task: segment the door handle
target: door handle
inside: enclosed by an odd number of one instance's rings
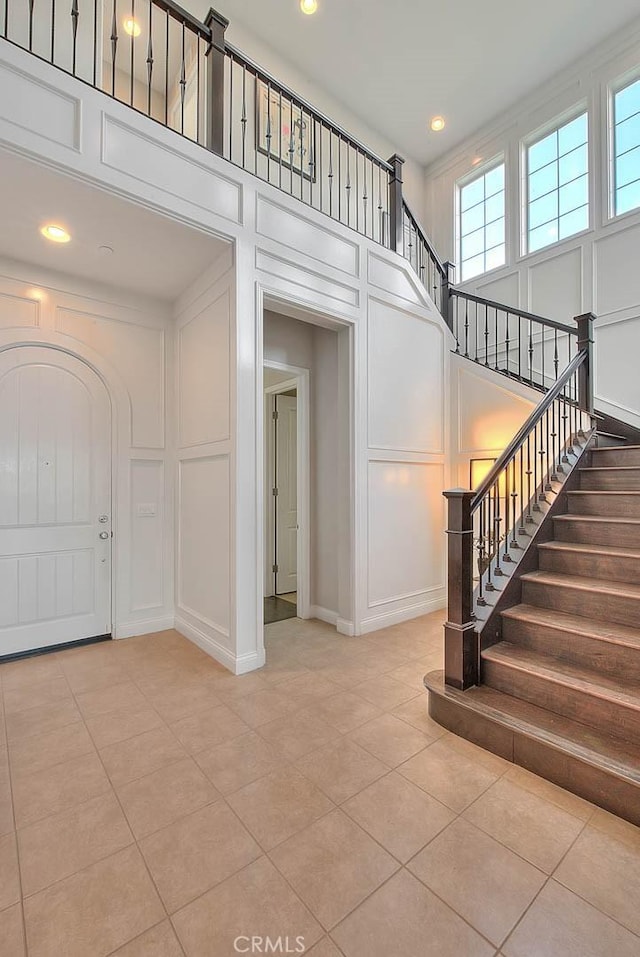
[[[99,538],[102,540],[106,540],[109,538],[109,534],[107,531],[103,531],[99,533]]]
[[[106,514],[102,514],[101,516],[100,514],[98,521],[102,524],[106,524],[109,520],[109,516]]]

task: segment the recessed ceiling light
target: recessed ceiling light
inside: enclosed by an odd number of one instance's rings
[[[135,38],[139,37],[142,31],[139,22],[133,17],[129,17],[124,20],[124,29],[128,36]]]
[[[317,0],[300,0],[300,5],[301,11],[305,14],[310,15],[314,14],[317,10],[318,5]]]
[[[68,243],[71,239],[70,234],[61,226],[54,224],[47,224],[41,228],[40,233],[47,239],[53,242],[60,243]]]
[[[432,131],[438,132],[444,129],[445,125],[445,119],[441,116],[436,116],[431,119],[430,126]]]

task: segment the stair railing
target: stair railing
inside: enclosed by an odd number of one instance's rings
[[[448,507],[448,617],[445,626],[445,682],[462,690],[479,683],[481,614],[493,604],[505,581],[507,568],[512,569],[521,558],[532,528],[542,517],[551,500],[558,492],[577,451],[592,428],[593,404],[593,313],[577,317],[577,351],[495,463],[487,476],[476,490],[455,489],[444,492]]]

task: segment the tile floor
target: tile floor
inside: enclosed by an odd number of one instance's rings
[[[421,679],[441,661],[441,613],[359,639],[342,638],[326,625],[289,620],[268,627],[268,665],[260,672],[236,679],[175,632],[91,646],[0,666],[3,705],[0,744],[0,954],[10,957],[226,957],[252,951],[332,957],[635,957],[640,953],[640,831],[561,790],[449,734],[428,719]]]

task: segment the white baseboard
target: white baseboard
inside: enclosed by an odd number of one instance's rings
[[[411,606],[387,611],[362,620],[360,625],[359,634],[366,634],[442,609],[446,607],[446,598],[443,588],[442,593],[437,593],[432,598]]]
[[[126,622],[114,626],[113,635],[113,639],[121,639],[149,634],[168,630],[174,628],[175,620],[173,615],[160,618],[148,619],[137,621]]]
[[[317,619],[332,625],[337,626],[338,618],[338,614],[335,612],[318,605],[309,605],[309,617]]]
[[[175,628],[182,634],[225,667],[232,673],[236,675],[244,674],[262,667],[265,663],[265,654],[264,650],[236,657],[233,653],[214,638],[183,618],[178,615],[175,620]]]
[[[342,618],[338,618],[336,624],[337,631],[341,634],[351,637],[355,635],[355,630],[353,622]]]

